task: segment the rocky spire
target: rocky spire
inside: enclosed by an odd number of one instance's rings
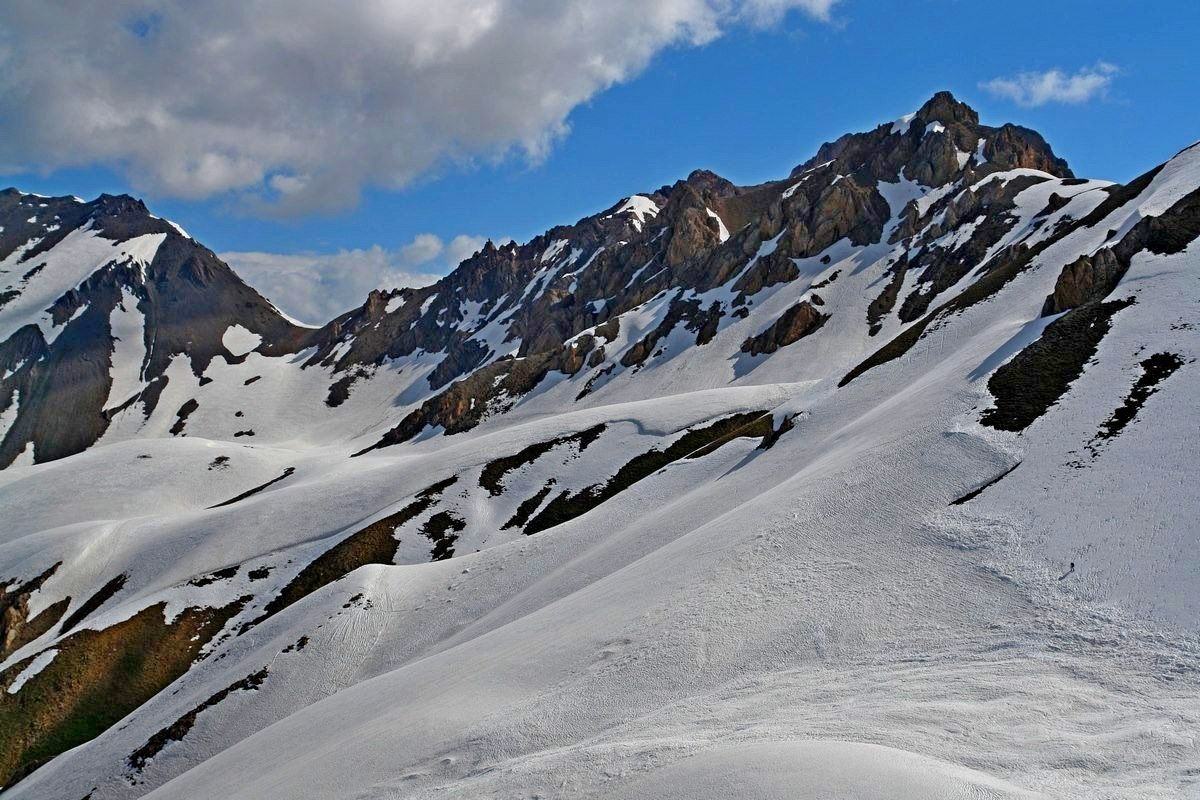
[[[977,112],[966,104],[958,100],[948,91],[940,91],[935,94],[917,111],[916,118],[926,123],[939,122],[944,125],[961,124],[971,127],[979,126],[979,117]]]

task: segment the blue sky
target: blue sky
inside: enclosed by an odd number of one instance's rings
[[[572,107],[565,118],[569,128],[534,158],[519,150],[497,160],[490,153],[422,170],[403,189],[366,186],[356,206],[287,217],[249,207],[230,191],[184,199],[129,178],[120,158],[97,158],[98,164],[40,172],[0,173],[0,182],[40,193],[93,196],[102,191],[141,193],[155,212],[180,222],[191,234],[218,252],[323,253],[376,246],[396,252],[420,234],[434,234],[446,243],[461,235],[528,239],[554,224],[571,222],[637,191],[652,190],[703,166],[743,185],[781,177],[825,141],[847,131],[864,130],[914,109],[934,91],[947,88],[976,108],[985,123],[1015,122],[1040,130],[1078,174],[1124,182],[1200,138],[1200,88],[1195,49],[1200,39],[1200,12],[1195,4],[1170,0],[1141,4],[1071,0],[993,4],[948,0],[915,0],[906,4],[839,0],[824,19],[800,9],[768,24],[729,24],[710,42],[665,43],[629,78]],[[990,80],[1049,70],[1104,72],[1106,85],[1081,102],[1021,103],[983,87]],[[446,269],[444,257],[421,267],[434,273]],[[0,107],[7,116],[23,112]]]

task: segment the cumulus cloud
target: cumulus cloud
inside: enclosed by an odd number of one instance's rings
[[[1118,66],[1105,62],[1099,62],[1093,66],[1083,68],[1073,74],[1068,74],[1056,68],[1043,72],[1025,72],[1010,78],[997,78],[980,84],[981,88],[997,97],[1010,100],[1027,107],[1035,107],[1053,103],[1080,104],[1098,96],[1103,96],[1114,79],[1120,72]]]
[[[342,250],[332,253],[281,254],[262,252],[228,252],[219,254],[243,279],[271,300],[285,313],[306,324],[320,325],[361,304],[372,289],[382,288],[419,287],[433,283],[443,274],[482,248],[486,238],[466,235],[455,236],[447,245],[435,234],[425,233],[416,236],[410,243],[395,250],[375,246],[370,248]]]
[[[354,203],[365,184],[394,189],[446,164],[501,158],[515,152],[536,161],[566,132],[569,111],[605,88],[633,77],[664,47],[704,45],[736,25],[770,25],[792,10],[827,20],[837,0],[340,0],[109,0],[100,14],[93,0],[5,0],[0,36],[0,169],[17,170],[103,164],[123,170],[139,191],[192,199],[230,193],[261,213],[298,214],[338,209]]]
[[[403,259],[412,264],[421,264],[431,261],[443,252],[445,245],[439,237],[431,233],[425,233],[417,235],[411,243],[401,248],[400,252]]]
[[[446,264],[457,265],[483,248],[486,241],[486,237],[463,235],[458,235],[449,242],[444,251]],[[497,240],[498,245],[511,241],[506,236]]]

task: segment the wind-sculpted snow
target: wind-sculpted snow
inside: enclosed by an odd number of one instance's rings
[[[1195,792],[1200,693],[1195,398],[1200,391],[1198,147],[1125,186],[1076,179],[1032,130],[981,126],[973,111],[940,94],[909,119],[837,140],[783,181],[743,188],[703,172],[522,244],[490,245],[433,288],[380,292],[322,329],[297,330],[171,229],[147,270],[168,288],[153,294],[130,263],[60,307],[59,319],[80,314],[48,345],[40,328],[0,345],[0,418],[11,433],[48,401],[30,391],[31,369],[100,322],[106,428],[81,452],[0,470],[0,577],[4,577],[0,711],[13,741],[5,781],[38,764],[5,798],[592,797],[1102,798],[1165,800]],[[178,280],[199,275],[252,310],[218,302],[190,345],[166,312]],[[155,665],[100,715],[90,698],[127,677],[118,653],[155,652]],[[180,343],[162,353],[152,332]]]
[[[631,796],[659,798],[663,800],[722,800],[733,797],[761,800],[822,800],[833,797],[856,800],[1034,800],[1038,796],[985,775],[892,748],[837,741],[811,741],[807,742],[769,742],[718,747],[655,771],[630,786]]]

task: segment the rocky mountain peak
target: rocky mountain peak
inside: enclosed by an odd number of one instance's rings
[[[946,125],[961,124],[973,127],[979,125],[979,117],[977,112],[965,103],[957,100],[950,91],[939,91],[923,104],[916,113],[916,117],[927,123],[938,122]]]
[[[216,357],[231,363],[245,357],[245,350],[231,351],[226,343],[227,332],[235,328],[268,350],[289,353],[306,333],[287,321],[270,302],[244,283],[225,263],[171,222],[152,215],[142,200],[123,194],[103,194],[89,202],[73,197],[46,197],[5,190],[0,199],[0,338],[0,395],[0,408],[8,409],[14,420],[0,442],[0,466],[6,466],[25,453],[38,463],[64,457],[88,448],[106,431],[114,415],[134,406],[146,419],[152,415],[168,381],[167,373],[174,359],[181,358],[198,378]]]
[[[682,183],[702,191],[706,191],[718,195],[727,195],[732,194],[736,191],[736,187],[732,182],[717,174],[707,169],[698,169],[691,172]]]
[[[1065,160],[1054,154],[1048,143],[1037,133],[1011,124],[995,127],[980,124],[978,113],[946,90],[935,94],[916,111],[866,132],[847,134],[822,146],[813,158],[793,170],[792,178],[826,167],[835,170],[835,175],[852,176],[861,184],[872,185],[879,181],[894,183],[905,178],[936,189],[959,180],[969,183],[995,172],[1021,168],[1035,169],[1058,178],[1074,178]]]

